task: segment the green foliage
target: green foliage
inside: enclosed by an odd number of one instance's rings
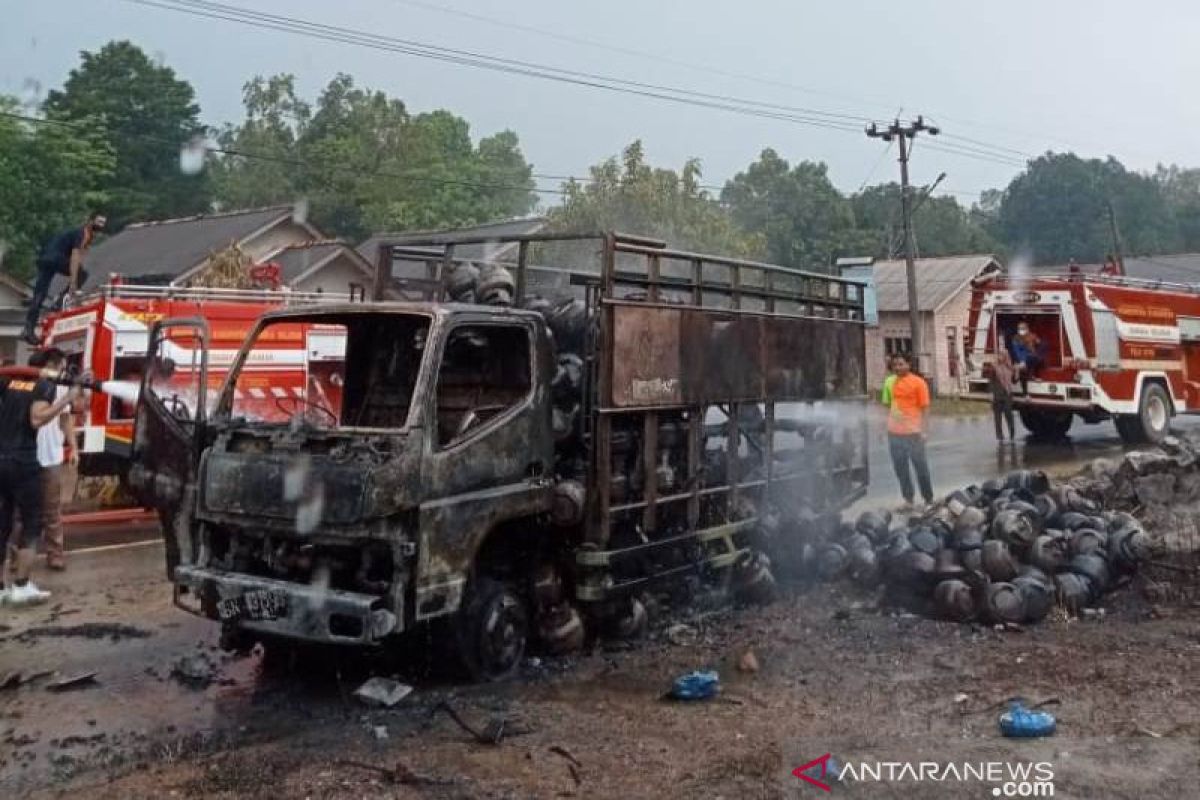
[[[208,210],[209,204],[208,182],[204,173],[186,174],[180,169],[180,149],[205,133],[191,84],[177,78],[172,68],[155,64],[141,49],[127,41],[106,43],[97,53],[82,52],[80,66],[72,70],[62,90],[54,90],[48,94],[44,109],[48,118],[87,125],[101,132],[116,157],[115,168],[103,187],[108,197],[104,208],[116,227],[138,219],[173,217]]]
[[[98,128],[57,125],[37,125],[0,115],[0,260],[5,270],[23,279],[31,276],[36,255],[41,244],[56,232],[82,223],[90,210],[106,206],[105,189],[115,169],[115,154]],[[0,113],[24,114],[15,98],[0,96]]]
[[[700,187],[701,172],[699,162],[693,159],[685,163],[681,171],[652,167],[646,163],[641,142],[635,141],[624,149],[621,160],[611,158],[589,169],[590,182],[569,181],[565,186],[565,202],[549,211],[550,225],[555,231],[588,232],[611,230],[660,238],[675,247],[742,257],[761,257],[766,250],[763,236],[742,231],[729,215],[711,195]]]
[[[1113,249],[1107,205],[1111,201],[1127,253],[1175,253],[1184,243],[1175,216],[1164,195],[1161,184],[1152,177],[1129,171],[1115,158],[1084,160],[1072,153],[1048,153],[1032,161],[1007,187],[998,211],[997,231],[1011,248],[1029,251],[1036,263],[1063,264],[1073,258],[1081,262],[1098,262]]]
[[[226,207],[246,207],[308,199],[311,220],[325,231],[354,240],[376,231],[459,226],[528,214],[536,203],[532,170],[521,152],[517,134],[506,131],[473,144],[467,121],[443,110],[412,116],[400,100],[355,86],[351,76],[340,74],[326,86],[314,108],[297,96],[292,75],[253,79],[243,90],[246,118],[240,125],[227,127],[218,135],[221,147],[233,153],[214,160],[213,177],[217,199]]]
[[[980,219],[951,196],[924,196],[913,188],[913,225],[916,254],[924,257],[997,252],[1000,248]],[[896,257],[903,252],[903,230],[901,212],[901,191],[898,183],[888,183],[869,187],[851,197],[851,201],[858,227],[872,234],[872,247],[858,252],[885,258]]]
[[[830,182],[825,164],[805,161],[792,167],[772,149],[765,149],[755,163],[726,183],[720,197],[736,223],[746,230],[762,236],[766,242],[768,259],[774,263],[801,268],[828,268],[839,255],[848,255],[847,248],[861,253],[861,237],[856,235],[854,214],[851,204]]]

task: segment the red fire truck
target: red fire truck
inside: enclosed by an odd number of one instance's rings
[[[1126,442],[1157,442],[1166,435],[1172,415],[1200,412],[1200,287],[1105,275],[1020,278],[1011,274],[978,279],[974,288],[969,321],[968,384],[972,397],[989,398],[987,371],[1000,348],[1010,348],[1019,322],[1024,322],[1041,341],[1043,363],[1029,378],[1026,391],[1017,388],[1013,400],[1024,425],[1034,436],[1059,437],[1066,433],[1077,415],[1087,424],[1112,419]]]
[[[43,344],[63,349],[75,371],[90,370],[98,381],[117,382],[112,393],[92,393],[90,404],[77,418],[82,475],[121,474],[129,454],[137,398],[151,325],[163,318],[189,317],[206,319],[210,332],[207,381],[211,387],[219,387],[247,333],[260,314],[285,306],[350,300],[348,295],[271,290],[250,290],[109,284],[75,298],[62,310],[48,315],[43,322]],[[313,394],[328,397],[327,407],[336,407],[340,394],[344,331],[299,325],[272,332],[272,339],[256,349],[236,390],[245,414],[264,419],[286,419]],[[200,361],[189,340],[171,340],[168,356],[184,366]],[[189,397],[181,394],[176,401],[187,404]]]

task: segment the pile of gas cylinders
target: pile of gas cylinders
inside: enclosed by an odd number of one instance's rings
[[[995,623],[1037,623],[1057,605],[1075,613],[1093,604],[1150,556],[1152,541],[1137,519],[1125,512],[1102,510],[1100,502],[1067,484],[1054,485],[1043,472],[1024,470],[955,492],[922,514],[900,519],[885,511],[866,511],[852,524],[841,524],[834,535],[810,550],[811,566],[824,579],[847,577],[868,587],[883,583],[944,619],[959,621],[979,620]]]

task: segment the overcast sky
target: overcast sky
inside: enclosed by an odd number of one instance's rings
[[[1089,155],[1115,154],[1129,166],[1149,170],[1158,162],[1200,165],[1194,143],[1200,120],[1194,80],[1200,72],[1200,3],[1175,0],[1008,1],[1001,3],[906,0],[902,2],[767,0],[665,2],[641,0],[222,0],[229,4],[380,34],[611,76],[766,102],[881,119],[923,113],[949,133],[1025,152],[1071,149]],[[468,119],[476,137],[511,127],[538,173],[577,174],[640,137],[653,163],[677,168],[689,155],[701,158],[707,183],[722,183],[770,146],[790,160],[825,160],[837,185],[845,191],[897,176],[894,152],[881,159],[882,144],[865,136],[474,69],[134,5],[126,0],[9,0],[0,32],[0,92],[31,99],[62,83],[79,54],[118,37],[131,40],[169,65],[196,88],[204,122],[215,124],[240,119],[240,88],[251,75],[292,72],[310,98],[338,71],[350,72],[358,83],[402,98],[412,111],[446,108]],[[914,183],[925,183],[945,170],[944,188],[970,203],[969,193],[1005,185],[1019,168],[918,147],[912,165]],[[448,14],[436,5],[586,41],[572,41]],[[655,59],[593,46],[589,42],[657,55]]]

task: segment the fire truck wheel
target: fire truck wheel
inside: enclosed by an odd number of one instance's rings
[[[1137,415],[1121,415],[1116,418],[1117,429],[1123,440],[1130,443],[1158,443],[1168,434],[1172,412],[1171,400],[1165,389],[1159,383],[1146,383],[1143,388]]]
[[[1018,411],[1022,423],[1034,438],[1051,440],[1060,439],[1066,435],[1073,423],[1074,415],[1070,412],[1052,411],[1028,408],[1023,408]]]
[[[524,600],[505,582],[481,576],[475,582],[457,619],[456,646],[459,659],[472,678],[478,681],[497,681],[509,677],[518,669],[524,656],[529,635],[529,622]]]

